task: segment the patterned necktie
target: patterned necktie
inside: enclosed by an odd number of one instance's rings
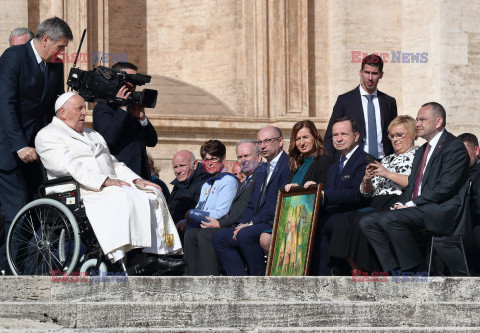
[[[269,176],[270,170],[270,164],[268,161],[266,164],[265,178],[262,184],[262,185],[258,202],[255,210],[255,214],[259,211],[260,207],[260,205],[264,196],[265,190],[267,186],[268,174]]]
[[[368,100],[367,112],[368,116],[368,150],[369,154],[373,155],[378,160],[378,151],[377,132],[376,119],[375,108],[373,102],[373,95],[367,95],[365,96]]]
[[[45,61],[42,60],[39,64],[40,69],[43,77],[45,77],[46,68],[46,64]]]
[[[426,160],[429,153],[431,147],[430,144],[427,144],[421,163],[416,179],[414,189],[412,196],[412,199],[415,199],[419,194],[420,185],[422,181],[424,168],[425,168]]]
[[[344,156],[342,156],[340,160],[340,162],[338,166],[337,171],[335,178],[335,180],[336,182],[343,169],[345,160],[346,160],[346,157]]]

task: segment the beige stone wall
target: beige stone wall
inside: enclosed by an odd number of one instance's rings
[[[20,27],[28,27],[28,9],[27,0],[3,0],[2,2],[3,12],[0,16],[0,53],[4,50],[9,47],[9,41],[8,41],[10,33],[13,29]]]
[[[21,24],[34,30],[43,19],[53,15],[63,17],[71,25],[75,38],[66,52],[76,52],[82,29],[89,28],[82,52],[119,55],[128,51],[128,60],[139,65],[141,71],[153,76],[151,87],[159,90],[159,104],[147,113],[157,129],[160,143],[151,151],[162,169],[162,178],[168,181],[174,178],[170,165],[170,157],[179,149],[189,149],[197,154],[201,143],[212,138],[221,139],[228,147],[228,159],[235,159],[233,148],[239,139],[254,138],[258,129],[268,124],[278,125],[288,139],[293,122],[306,118],[314,120],[323,132],[338,95],[358,85],[359,60],[363,54],[377,52],[383,55],[386,62],[379,89],[396,98],[400,113],[415,116],[420,105],[428,101],[438,101],[447,108],[448,127],[455,135],[468,130],[480,136],[479,88],[480,58],[480,0],[454,0],[359,0],[337,1],[309,0],[195,0],[169,1],[141,0],[39,0],[21,1],[3,0],[4,15],[0,18],[0,47],[6,48],[9,31]],[[85,69],[92,65],[92,59],[79,65]],[[424,57],[415,61],[411,54]],[[392,56],[399,53],[400,61]],[[67,74],[71,64],[66,65]]]

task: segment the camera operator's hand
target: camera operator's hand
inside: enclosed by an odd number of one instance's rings
[[[143,121],[145,118],[146,117],[145,113],[145,109],[146,108],[142,107],[136,103],[133,103],[133,106],[130,106],[128,109],[132,115],[141,121]]]
[[[123,99],[127,99],[130,96],[131,92],[127,86],[125,85],[121,87],[117,93],[116,97]]]

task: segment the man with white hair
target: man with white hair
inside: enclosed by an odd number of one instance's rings
[[[88,218],[103,251],[113,262],[122,259],[127,251],[137,248],[143,248],[143,252],[150,255],[144,256],[139,274],[146,274],[175,269],[184,265],[183,260],[174,260],[165,256],[166,254],[181,253],[182,249],[176,229],[159,186],[141,178],[122,163],[117,161],[110,153],[103,137],[95,131],[84,127],[86,112],[85,100],[76,93],[68,92],[60,96],[55,103],[56,115],[51,123],[39,132],[35,140],[36,149],[46,170],[49,180],[70,175],[81,185],[81,194]],[[53,192],[64,192],[72,189],[74,185],[60,185],[52,188]]]
[[[177,223],[185,218],[185,213],[189,210],[195,208],[199,199],[202,186],[209,176],[206,172],[203,172],[201,163],[196,160],[195,156],[191,151],[181,150],[174,155],[172,161],[172,167],[176,178],[170,183],[174,186],[169,199],[168,202],[169,209],[175,223]]]
[[[20,27],[15,29],[10,33],[9,40],[10,47],[24,44],[35,37],[34,33],[29,29],[24,27]]]

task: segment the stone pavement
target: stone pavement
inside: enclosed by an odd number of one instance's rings
[[[464,332],[479,331],[478,316],[480,305],[480,282],[478,278],[431,278],[427,281],[393,282],[388,278],[383,282],[353,282],[351,277],[131,277],[126,281],[95,282],[89,277],[86,282],[52,282],[50,277],[2,277],[0,281],[0,332],[252,332]]]

